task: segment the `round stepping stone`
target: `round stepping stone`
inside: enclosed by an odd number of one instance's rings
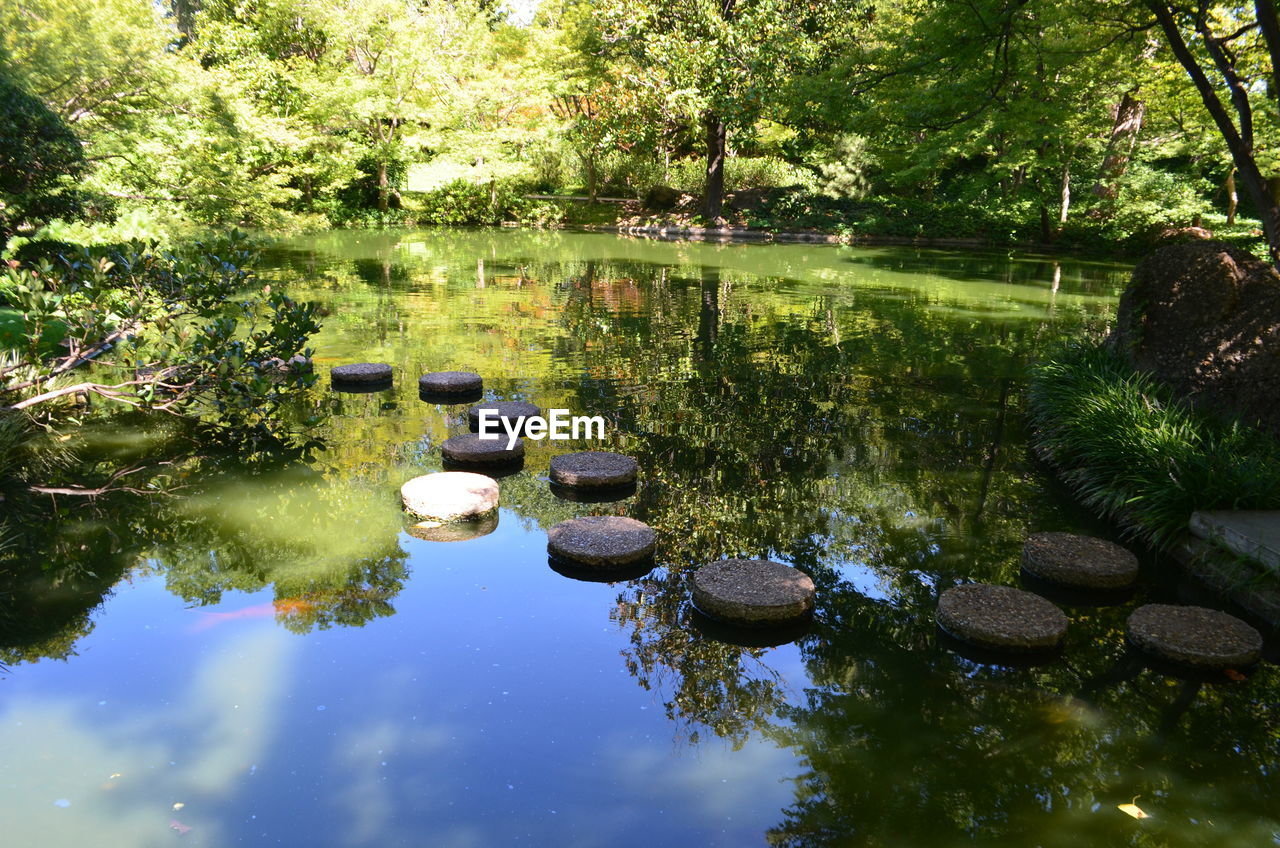
[[[653,556],[657,536],[648,525],[630,518],[617,516],[590,516],[565,521],[553,526],[548,533],[548,554],[555,559],[581,567],[614,568],[635,564]]]
[[[796,620],[812,613],[815,603],[815,587],[810,577],[803,572],[781,563],[755,559],[728,559],[702,566],[693,573],[691,580],[693,602],[697,609],[710,617],[736,624],[753,626],[776,625]]]
[[[440,447],[445,460],[456,464],[473,465],[504,464],[518,462],[524,458],[525,448],[522,440],[517,439],[512,447],[508,448],[509,438],[504,434],[496,438],[483,439],[477,434],[466,434],[448,438]]]
[[[420,377],[419,382],[419,391],[424,394],[441,395],[471,394],[482,391],[483,381],[480,375],[469,372],[457,371],[431,372]]]
[[[408,534],[421,540],[437,542],[453,542],[464,541],[488,535],[497,529],[499,512],[495,510],[474,520],[456,521],[442,524],[432,521],[426,521],[412,525],[405,530]]]
[[[480,424],[480,415],[482,410],[495,410],[497,415],[489,414],[491,433],[495,426],[494,422],[508,420],[513,423],[518,419],[522,418],[527,419],[534,416],[541,416],[542,412],[540,408],[531,403],[520,401],[495,401],[476,405],[468,409],[468,420],[470,428],[474,431],[478,431]],[[496,423],[497,430],[505,435],[506,431],[501,423]]]
[[[1111,590],[1127,588],[1137,580],[1139,569],[1138,558],[1128,550],[1116,544],[1101,539],[1060,532],[1047,532],[1029,535],[1024,547],[1021,565],[1027,573],[1046,582],[1078,589]]]
[[[382,363],[359,363],[332,367],[331,372],[331,380],[336,385],[363,387],[385,384],[392,382],[393,372],[392,366]]]
[[[1159,658],[1199,668],[1222,669],[1251,666],[1260,659],[1264,641],[1257,630],[1242,620],[1223,612],[1203,607],[1149,604],[1138,608],[1128,617],[1127,630],[1129,641],[1142,650]]]
[[[1031,652],[1051,649],[1059,645],[1067,633],[1068,621],[1063,612],[1054,604],[1036,594],[1011,587],[987,584],[968,584],[948,589],[939,599],[936,615],[938,626],[950,636],[981,648],[1018,652]]]
[[[638,471],[638,463],[631,457],[611,452],[590,451],[555,456],[550,463],[550,478],[552,483],[566,487],[598,488],[603,487],[623,487],[635,482]]]
[[[441,523],[481,517],[497,508],[499,500],[499,487],[496,481],[483,475],[465,472],[439,472],[414,478],[402,484],[401,495],[404,506],[408,511],[426,520]]]

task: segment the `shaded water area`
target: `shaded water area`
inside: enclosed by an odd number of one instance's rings
[[[311,460],[282,467],[184,466],[173,496],[115,498],[60,513],[2,584],[20,620],[5,622],[0,685],[0,818],[5,846],[315,845],[320,846],[637,846],[1266,845],[1280,841],[1275,780],[1280,680],[1270,664],[1243,680],[1187,681],[1130,665],[1123,645],[1123,618],[1142,600],[1179,596],[1150,562],[1139,595],[1116,606],[1068,606],[1073,625],[1061,660],[1028,669],[982,664],[940,645],[932,617],[939,591],[973,580],[1017,584],[1022,539],[1037,529],[1103,533],[1028,456],[1022,410],[1027,363],[1066,337],[1106,326],[1127,271],[1120,266],[1037,257],[804,246],[646,243],[603,235],[488,231],[404,233],[334,232],[288,242],[269,251],[263,279],[327,308],[315,359],[323,376],[307,398],[324,445]],[[636,456],[643,472],[638,492],[620,503],[586,504],[556,498],[545,479],[552,455],[601,444],[530,442],[524,469],[501,480],[502,513],[491,534],[459,543],[411,537],[396,494],[405,478],[441,468],[440,442],[466,430],[465,409],[420,402],[416,376],[451,367],[483,373],[488,395],[607,417],[606,447]],[[814,627],[779,647],[743,647],[698,619],[687,601],[686,575],[698,563],[735,555],[773,557],[809,572],[819,591]],[[545,531],[557,521],[585,514],[629,514],[659,533],[658,567],[645,577],[608,584],[575,580],[548,566]],[[119,464],[164,450],[167,430],[98,422],[80,448]],[[398,376],[389,392],[334,395],[327,368],[350,361],[388,361]],[[1139,821],[1118,809],[1131,801],[1150,816]]]

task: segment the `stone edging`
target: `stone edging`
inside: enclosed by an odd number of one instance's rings
[[[1196,578],[1218,594],[1274,631],[1280,631],[1280,582],[1276,581],[1275,575],[1249,560],[1229,552],[1212,543],[1195,537],[1188,533],[1176,541],[1170,548],[1170,556],[1190,575]],[[1270,585],[1261,582],[1266,580]]]

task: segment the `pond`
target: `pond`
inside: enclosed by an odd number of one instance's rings
[[[22,620],[5,622],[0,685],[0,816],[7,846],[644,846],[1260,845],[1280,842],[1275,786],[1280,680],[1270,664],[1243,680],[1185,681],[1126,663],[1122,623],[1135,604],[1184,592],[1147,561],[1138,597],[1115,606],[1067,606],[1073,625],[1061,660],[1032,668],[984,664],[940,645],[932,616],[940,590],[975,579],[1016,585],[1023,538],[1038,529],[1109,533],[1076,508],[1028,453],[1022,410],[1028,362],[1068,337],[1105,329],[1127,274],[1123,266],[1031,256],[801,245],[650,243],[608,235],[499,231],[331,232],[285,242],[269,250],[261,277],[325,308],[315,347],[320,380],[306,398],[322,445],[305,463],[184,471],[171,497],[113,500],[60,514],[27,557],[38,567],[2,582]],[[523,470],[501,479],[502,512],[492,533],[460,543],[411,537],[396,493],[404,479],[441,468],[440,442],[467,429],[465,408],[419,401],[417,376],[446,368],[482,373],[488,395],[607,419],[603,442],[530,442]],[[748,647],[693,616],[685,581],[696,564],[738,555],[774,558],[809,572],[819,588],[814,626],[783,645]],[[579,581],[548,566],[545,531],[558,521],[586,514],[629,514],[658,531],[657,567],[645,577],[611,583]],[[553,455],[590,447],[619,450],[640,460],[639,491],[618,503],[577,503],[552,494],[546,476]],[[120,419],[91,427],[82,448],[117,463],[164,449],[169,429]],[[387,392],[335,395],[326,376],[334,364],[389,362],[397,380]]]

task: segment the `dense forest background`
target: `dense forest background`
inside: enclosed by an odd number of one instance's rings
[[[650,210],[687,214],[687,220],[902,236],[977,237],[987,241],[1142,246],[1202,228],[1276,252],[1280,165],[1277,161],[1280,31],[1272,1],[1159,3],[1152,0],[686,0],[547,0],[518,14],[491,0],[0,0],[0,238],[77,240],[174,235],[230,225],[274,230],[367,223],[555,223],[583,215],[581,205],[529,199],[530,193],[648,198]]]

